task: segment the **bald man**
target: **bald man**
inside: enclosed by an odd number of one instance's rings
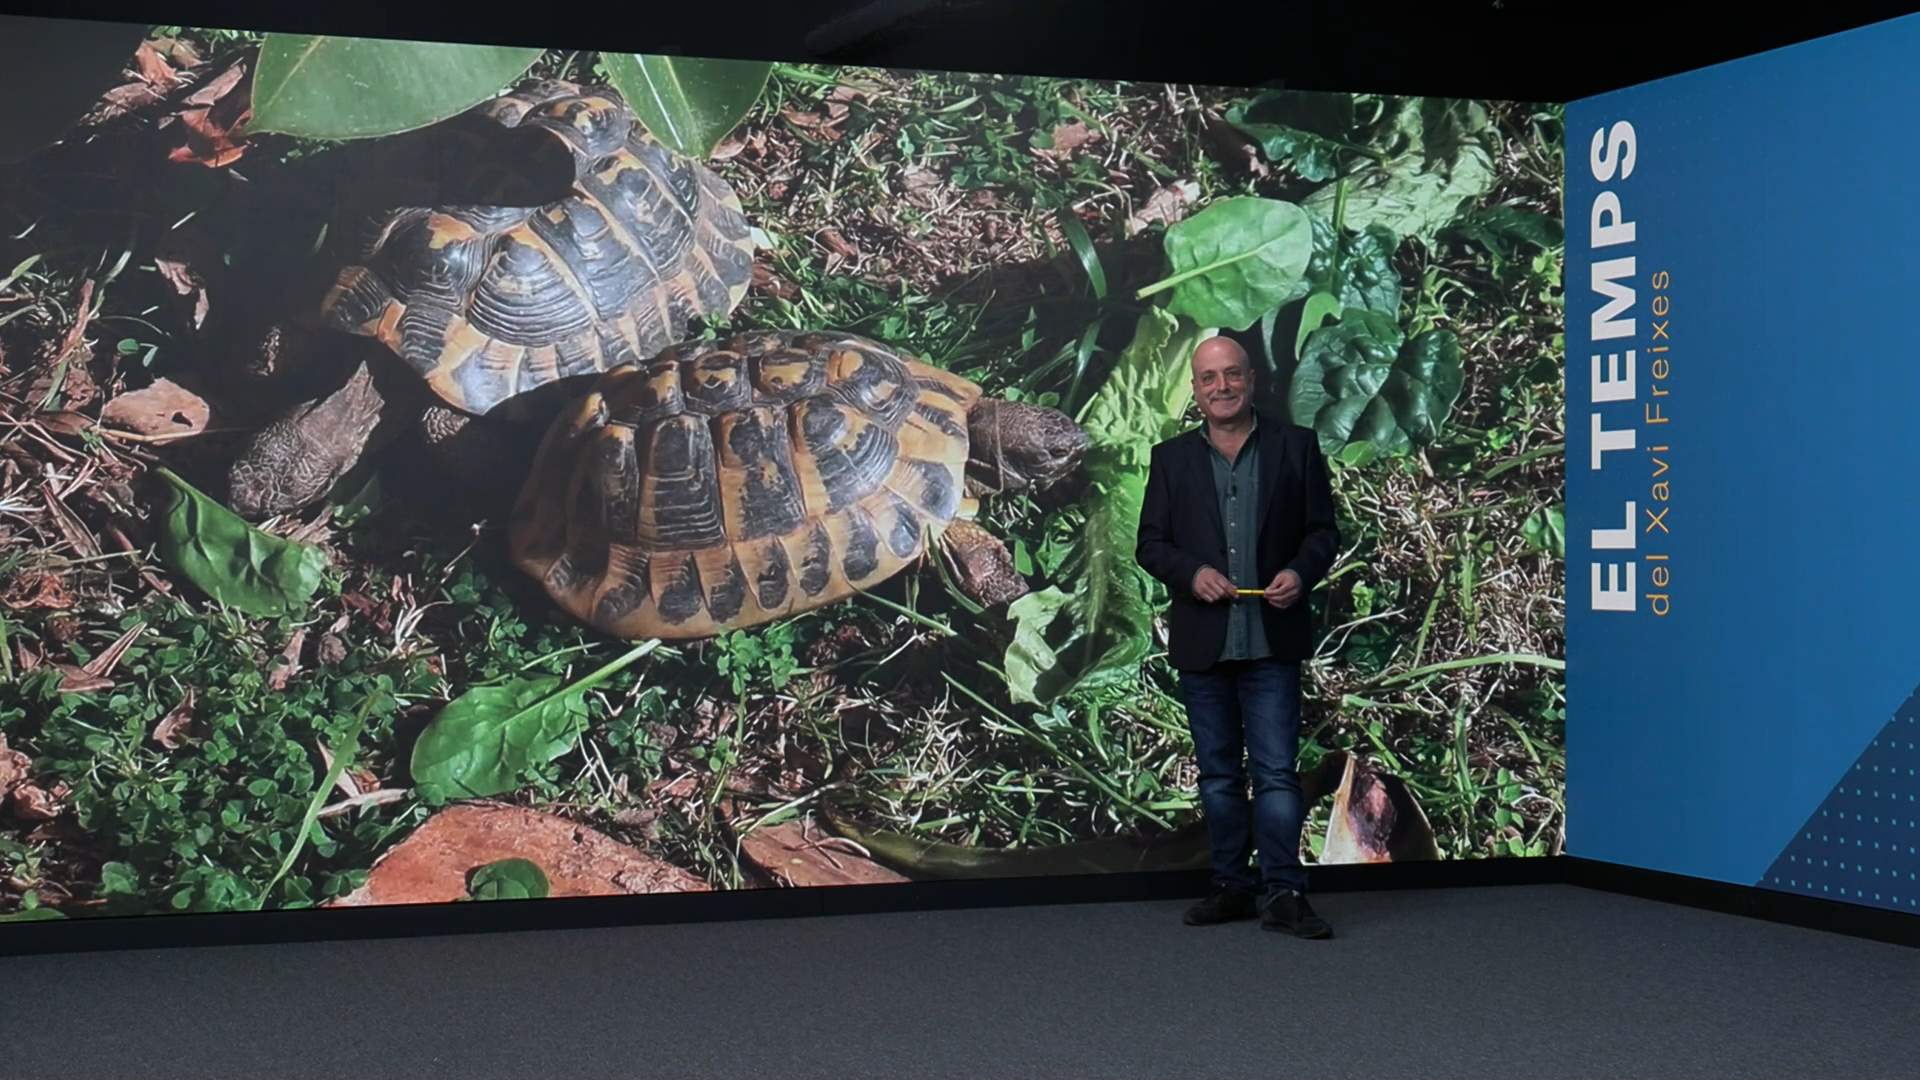
[[[1301,664],[1312,652],[1307,596],[1331,566],[1338,542],[1328,471],[1314,431],[1254,411],[1255,376],[1246,352],[1229,337],[1202,341],[1191,358],[1192,390],[1205,424],[1154,446],[1138,535],[1137,560],[1170,591],[1169,660],[1178,673],[1199,772],[1199,791],[1211,845],[1212,890],[1185,913],[1189,925],[1210,925],[1259,915],[1264,928],[1308,938],[1330,938],[1332,929],[1309,905],[1299,847],[1304,810],[1296,764],[1300,724]]]

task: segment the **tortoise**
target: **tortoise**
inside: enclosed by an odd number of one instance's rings
[[[757,625],[834,602],[889,578],[939,543],[964,592],[987,607],[1009,602],[1028,591],[1005,544],[973,520],[980,496],[1053,486],[1074,472],[1090,443],[1087,434],[1063,413],[1036,405],[989,398],[971,381],[854,334],[762,330],[670,348],[646,363],[613,368],[550,423],[507,524],[511,557],[566,612],[605,633],[624,638],[694,639]]]
[[[419,164],[444,169],[446,181],[427,185],[428,205],[374,204],[353,249],[321,269],[332,277],[315,311],[273,325],[255,339],[270,365],[285,356],[351,353],[326,333],[356,335],[379,343],[333,391],[302,402],[258,431],[228,472],[233,508],[253,518],[301,508],[323,496],[369,449],[417,422],[429,446],[453,441],[475,417],[540,415],[526,403],[547,391],[654,355],[684,336],[693,319],[726,315],[748,291],[753,246],[739,198],[716,173],[652,140],[616,91],[545,79],[499,97],[431,130],[432,141],[407,143]],[[375,186],[398,190],[423,181],[404,167]],[[557,165],[561,191],[536,182],[541,165]]]

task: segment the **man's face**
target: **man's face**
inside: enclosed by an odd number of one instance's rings
[[[1193,361],[1193,393],[1205,417],[1214,422],[1228,422],[1245,416],[1251,408],[1253,377],[1250,365],[1244,353],[1216,341],[1209,343],[1196,352]]]

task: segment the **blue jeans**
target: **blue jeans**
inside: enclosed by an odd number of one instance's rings
[[[1301,712],[1300,663],[1270,659],[1221,662],[1204,672],[1180,672],[1180,684],[1195,748],[1199,793],[1210,840],[1214,884],[1266,895],[1281,888],[1306,892],[1306,875],[1298,855],[1304,807],[1296,766]],[[1260,856],[1257,880],[1249,862],[1256,844]],[[1252,780],[1252,798],[1248,797],[1249,772]]]

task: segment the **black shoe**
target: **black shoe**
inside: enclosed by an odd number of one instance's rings
[[[1314,912],[1305,895],[1291,890],[1282,890],[1271,894],[1264,906],[1261,918],[1262,929],[1287,933],[1301,938],[1318,939],[1332,938],[1333,932],[1329,924]]]
[[[1184,920],[1187,925],[1212,925],[1242,919],[1252,918],[1257,912],[1254,897],[1250,891],[1229,887],[1217,888],[1213,893],[1190,907],[1185,913]]]

